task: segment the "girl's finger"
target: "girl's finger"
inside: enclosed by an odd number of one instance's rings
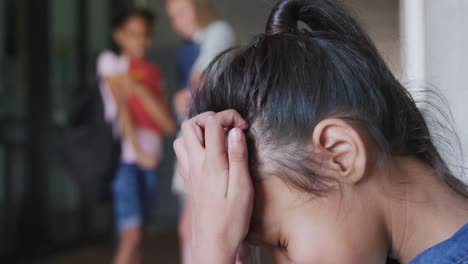
[[[188,157],[188,164],[189,168],[196,171],[200,171],[202,167],[205,160],[205,140],[203,128],[197,125],[197,120],[201,120],[205,119],[209,116],[215,114],[212,112],[207,112],[197,116],[186,121],[182,124],[182,131],[185,149],[186,149]]]
[[[206,112],[210,114],[207,115],[198,117],[198,115],[194,120],[198,126],[199,126],[205,129],[207,120],[210,115],[214,115],[222,127],[227,128],[235,127],[239,128],[243,130],[247,129],[249,126],[248,124],[242,116],[235,110],[230,109],[232,110],[227,110],[214,114],[214,112]]]
[[[186,120],[182,125],[182,135],[184,146],[188,156],[189,166],[193,169],[201,168],[200,167],[204,157],[204,134],[201,128],[195,124],[192,120]]]
[[[207,118],[205,129],[205,142],[206,158],[209,163],[209,167],[206,167],[209,171],[208,175],[213,175],[212,179],[206,179],[211,180],[214,186],[218,186],[225,195],[227,191],[228,178],[228,171],[229,165],[227,159],[227,155],[226,151],[225,142],[226,133],[223,128],[214,115]]]
[[[242,130],[238,128],[234,128],[229,132],[228,149],[229,169],[228,196],[234,199],[238,198],[237,195],[241,194],[246,200],[250,200],[253,192],[252,181],[251,181],[248,163],[248,154],[245,136]]]
[[[175,152],[177,157],[179,169],[179,173],[182,177],[183,178],[185,183],[188,183],[187,179],[188,175],[189,167],[189,162],[187,152],[185,148],[185,144],[183,139],[184,138],[180,137],[174,141],[173,146]]]
[[[204,129],[207,121],[208,117],[215,115],[217,113],[210,111],[209,111],[198,115],[190,119],[193,122],[200,127]]]

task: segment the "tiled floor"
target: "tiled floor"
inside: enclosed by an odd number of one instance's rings
[[[144,264],[175,264],[179,263],[178,250],[178,241],[175,233],[171,233],[167,234],[160,234],[151,239],[146,246]],[[65,255],[39,261],[32,263],[33,264],[110,264],[111,262],[114,251],[112,245],[106,246],[84,249]]]
[[[165,234],[159,234],[149,241],[146,248],[144,264],[175,264],[179,263],[179,254],[177,237],[175,233],[169,233]],[[114,252],[112,245],[96,247],[78,250],[77,251],[60,256],[56,256],[51,258],[33,262],[29,262],[26,264],[110,264],[112,261],[112,257]],[[270,257],[264,251],[260,257],[259,262],[263,264],[269,264],[273,263]]]

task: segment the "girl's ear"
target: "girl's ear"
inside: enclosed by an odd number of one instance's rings
[[[323,158],[324,166],[320,166],[324,169],[323,173],[335,178],[340,182],[353,184],[359,183],[364,177],[366,170],[368,157],[366,148],[363,140],[356,129],[341,119],[333,118],[322,120],[314,129],[312,142],[315,151]]]

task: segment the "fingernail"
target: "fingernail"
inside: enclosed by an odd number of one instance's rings
[[[234,143],[236,142],[240,142],[241,141],[241,137],[242,137],[240,129],[237,128],[233,128],[233,130],[232,128],[229,134],[229,140]]]

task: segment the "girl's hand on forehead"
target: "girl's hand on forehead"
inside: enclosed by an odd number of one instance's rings
[[[182,126],[182,136],[173,143],[179,161],[180,171],[189,195],[189,204],[192,213],[191,218],[192,237],[191,246],[194,263],[234,263],[238,250],[248,231],[253,204],[253,188],[248,168],[247,148],[244,131],[249,125],[235,110],[229,110],[218,113],[210,112],[204,113],[184,122]],[[228,136],[228,143],[226,148],[225,141]]]

